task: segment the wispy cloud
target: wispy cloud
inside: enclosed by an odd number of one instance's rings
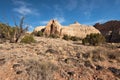
[[[60,6],[56,4],[56,5],[53,6],[54,10],[55,10],[54,14],[56,15],[54,16],[63,16],[64,12],[63,14],[63,9],[60,7],[62,6]]]
[[[40,21],[41,26],[42,25],[46,25],[49,21],[50,20],[46,20],[44,21]]]
[[[54,19],[58,21],[60,22],[58,23],[64,23],[65,21],[63,10],[61,7],[62,6],[56,5],[54,5],[55,12],[54,13],[54,17],[51,19]]]
[[[51,19],[57,20],[59,23],[64,23],[65,21],[66,20],[62,17],[55,17]],[[43,20],[45,21],[40,21],[41,26],[42,25],[46,25],[49,21],[50,20]]]
[[[37,10],[37,9],[32,8],[30,3],[28,3],[22,0],[12,0],[12,1],[16,7],[12,10],[20,14],[25,16],[26,15],[32,14],[33,15],[39,15],[38,11]]]
[[[31,9],[30,9],[25,6],[22,6],[18,8],[14,8],[14,12],[15,11],[23,15],[32,14],[32,13]]]
[[[120,5],[120,0],[115,0],[115,4],[117,5]]]
[[[68,0],[66,7],[67,9],[71,11],[75,9],[76,8],[78,4],[78,0]]]
[[[64,23],[65,22],[65,18],[63,17],[55,17],[54,19],[58,21],[60,22],[58,23]]]
[[[90,17],[91,17],[93,13],[92,13],[94,9],[96,9],[100,7],[100,5],[101,5],[105,2],[102,0],[81,0],[78,6],[77,11],[78,9],[81,13],[82,14],[86,17],[84,18],[90,19]]]
[[[92,25],[93,25],[97,23],[103,23],[109,20],[115,20],[113,19],[99,19],[99,20],[88,22],[83,24]]]

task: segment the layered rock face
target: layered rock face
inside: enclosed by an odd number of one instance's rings
[[[120,21],[108,21],[108,22],[101,24],[97,23],[93,26],[100,31],[105,37],[108,42],[120,42]]]
[[[76,36],[81,38],[85,38],[86,36],[87,35],[91,33],[101,33],[99,31],[92,26],[82,25],[77,22],[75,22],[75,23],[68,26],[69,27],[63,27],[62,29],[62,33],[61,31],[62,35],[67,34],[67,35]]]
[[[54,20],[50,20],[50,21],[45,28],[44,33],[44,34],[48,36],[52,34],[55,34],[60,35],[60,32],[62,27],[60,23],[58,21]]]
[[[111,41],[118,42],[120,42],[120,28],[112,32],[111,37]]]
[[[82,38],[83,38],[87,37],[85,36],[91,33],[100,33],[99,30],[98,30],[92,26],[82,25],[77,22],[75,22],[75,23],[68,26],[63,26],[56,20],[50,20],[50,22],[48,22],[48,23],[43,29],[44,29],[43,33],[48,36],[52,34],[53,34],[57,35],[62,36],[66,34],[66,35],[75,36]],[[41,28],[37,27],[37,29],[36,27],[34,31],[42,30],[42,27]]]

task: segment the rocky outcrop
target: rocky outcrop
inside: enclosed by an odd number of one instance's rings
[[[48,36],[52,34],[55,34],[60,35],[60,32],[62,27],[60,23],[56,20],[50,20],[50,21],[45,28],[44,33],[44,34]]]
[[[111,41],[118,42],[120,42],[120,28],[112,32],[111,37]]]
[[[40,31],[46,27],[44,26],[39,26],[35,28],[34,31],[34,32],[37,31],[37,32]]]
[[[120,21],[108,21],[108,22],[101,24],[97,23],[93,26],[100,31],[103,35],[104,37],[105,35],[106,40],[109,42],[120,42]]]
[[[62,35],[67,34],[67,35],[76,36],[82,38],[87,37],[85,36],[91,33],[101,33],[99,31],[92,26],[82,25],[77,22],[75,22],[75,23],[68,26],[69,27],[63,27],[62,29],[62,33],[61,31]]]
[[[56,20],[50,20],[50,22],[48,22],[48,24],[44,27],[39,27],[35,28],[34,32],[35,31],[36,31],[44,29],[43,33],[48,36],[52,34],[59,35],[57,36],[62,36],[66,34],[66,35],[75,36],[82,38],[85,38],[87,34],[94,33],[100,33],[97,29],[92,26],[83,25],[78,23],[79,22],[75,22],[75,23],[68,26],[63,26]]]

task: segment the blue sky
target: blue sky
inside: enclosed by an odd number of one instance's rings
[[[18,21],[19,20],[21,16],[25,16],[25,24],[30,26],[29,29],[30,31],[34,29],[34,27],[44,25],[46,25],[47,22],[52,19],[56,19],[63,25],[68,25],[73,23],[76,21],[77,21],[81,24],[93,25],[98,22],[105,22],[111,20],[120,20],[120,0],[1,0],[0,5],[0,22],[5,22],[11,24],[9,25],[13,25],[14,23],[14,21]]]

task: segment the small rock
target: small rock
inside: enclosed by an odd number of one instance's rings
[[[75,72],[73,71],[71,71],[66,73],[70,76],[74,76]]]
[[[57,51],[52,49],[49,49],[45,52],[48,53],[59,53]]]
[[[4,64],[5,64],[6,60],[5,62],[5,58],[1,58],[3,59],[0,59],[0,66]]]
[[[23,72],[21,71],[17,71],[16,74],[21,74]]]
[[[120,77],[120,69],[117,69],[113,67],[109,67],[108,69],[115,75]]]
[[[98,65],[96,65],[96,70],[102,70],[104,68],[102,66]]]

